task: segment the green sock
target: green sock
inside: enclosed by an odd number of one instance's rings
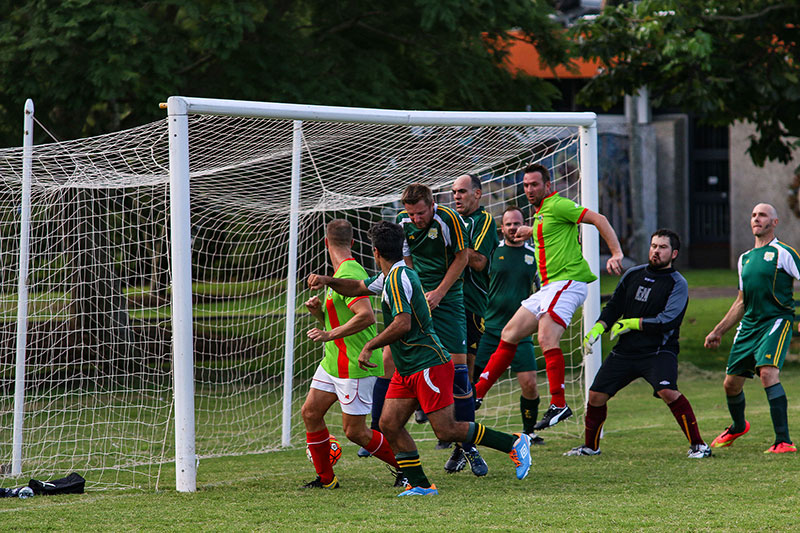
[[[538,417],[538,410],[540,402],[540,398],[538,396],[534,399],[528,399],[523,396],[520,396],[520,409],[522,417],[523,427],[523,433],[530,433],[534,431],[533,427],[537,421]]]
[[[727,402],[729,411],[733,422],[730,431],[733,433],[739,433],[745,430],[746,425],[745,414],[745,396],[743,390],[740,393],[734,396],[727,396]]]
[[[775,434],[775,444],[782,442],[791,443],[788,430],[787,403],[787,397],[781,383],[778,383],[765,388],[770,408],[770,412]]]
[[[470,422],[470,428],[468,432],[468,438],[465,442],[465,448],[468,441],[475,445],[482,445],[499,451],[509,453],[512,449],[517,437],[513,435],[497,431],[477,423]]]
[[[412,487],[420,487],[427,488],[431,486],[430,482],[426,476],[422,467],[420,458],[417,450],[410,452],[400,452],[395,455],[398,465]]]

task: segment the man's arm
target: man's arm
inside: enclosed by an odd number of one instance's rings
[[[744,314],[745,310],[743,296],[743,292],[739,290],[737,297],[724,317],[712,330],[707,336],[704,343],[705,348],[715,348],[719,347],[722,336],[732,327],[740,321]]]
[[[468,249],[464,248],[455,254],[453,263],[451,263],[444,277],[436,289],[428,292],[425,295],[431,310],[435,309],[447,293],[452,286],[462,273],[468,262]]]
[[[378,365],[370,362],[373,350],[389,345],[401,339],[411,328],[411,314],[404,312],[396,315],[388,326],[378,335],[366,343],[359,356],[358,361],[359,367],[363,369],[370,368],[374,368]]]
[[[487,257],[482,254],[474,249],[469,248],[465,250],[467,250],[468,254],[468,261],[467,265],[474,271],[479,272],[483,271],[486,267],[488,263]]]
[[[321,342],[339,339],[360,332],[375,323],[375,319],[372,307],[369,300],[365,298],[356,301],[351,304],[350,309],[355,315],[343,324],[328,331],[317,328],[310,329],[307,334],[310,339]]]
[[[328,286],[341,295],[348,297],[373,295],[374,293],[370,291],[362,280],[358,280],[342,278],[337,278],[316,274],[311,274],[307,281],[309,288],[313,290],[318,290]]]
[[[622,260],[624,256],[619,241],[615,232],[605,216],[596,212],[587,209],[580,222],[591,224],[595,226],[611,252],[611,256],[606,263],[607,271],[611,274],[620,275],[622,272]]]

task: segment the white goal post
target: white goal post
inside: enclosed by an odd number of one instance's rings
[[[395,220],[401,192],[411,182],[428,184],[439,203],[450,204],[453,179],[468,172],[479,176],[483,185],[482,205],[497,219],[509,204],[533,214],[521,187],[522,168],[533,162],[550,167],[557,192],[593,210],[598,210],[598,144],[595,113],[467,112],[407,111],[173,97],[167,102],[167,119],[98,137],[33,145],[33,102],[26,103],[24,147],[0,149],[0,367],[0,486],[18,485],[22,475],[46,479],[76,470],[84,475],[89,489],[116,488],[150,490],[164,485],[174,460],[177,491],[195,492],[200,458],[260,453],[304,444],[300,408],[323,348],[305,335],[316,324],[303,305],[314,293],[303,284],[308,274],[330,268],[323,242],[325,224],[334,218],[345,218],[354,225],[354,256],[369,272],[375,269],[366,230],[379,220]],[[600,313],[600,282],[590,284],[587,300],[561,340],[567,362],[566,394],[577,415],[551,430],[551,434],[577,436],[582,430],[582,405],[601,360],[599,341],[591,355],[583,353],[581,340]],[[477,418],[502,431],[520,431],[520,390],[509,371],[493,386]],[[594,225],[582,224],[583,250],[593,272],[599,274],[599,235]],[[343,441],[339,406],[334,404],[325,423]],[[428,424],[408,428],[416,440],[435,439]],[[544,370],[538,370],[539,382],[546,398]]]
[[[580,133],[580,176],[582,205],[594,211],[598,210],[597,126],[595,113],[468,112],[406,111],[254,102],[173,96],[168,99],[170,134],[170,180],[172,195],[172,253],[174,273],[173,312],[175,375],[176,443],[176,486],[179,491],[195,491],[194,394],[192,375],[191,248],[189,192],[190,174],[188,116],[199,114],[293,120],[292,167],[292,190],[289,261],[287,271],[287,314],[283,424],[283,445],[289,445],[291,432],[293,339],[294,335],[290,330],[294,323],[297,252],[296,243],[300,187],[302,136],[303,121],[312,121],[417,126],[578,126]],[[599,276],[599,234],[594,226],[582,225],[583,250],[593,272]],[[600,282],[590,283],[583,316],[598,317],[600,312]],[[585,357],[586,391],[601,362],[601,346],[598,341],[593,353],[598,355]],[[592,320],[583,320],[583,335],[593,326]]]

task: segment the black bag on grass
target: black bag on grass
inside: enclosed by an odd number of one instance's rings
[[[48,481],[41,481],[34,479],[30,480],[28,486],[33,490],[36,495],[76,494],[84,494],[85,479],[78,474],[73,472],[66,477]]]

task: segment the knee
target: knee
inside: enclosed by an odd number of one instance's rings
[[[305,403],[301,409],[301,416],[305,422],[319,420],[323,418],[324,414],[320,413],[319,410],[313,404]]]
[[[657,391],[658,396],[666,403],[669,404],[679,399],[681,395],[680,391],[669,389],[664,389]]]
[[[731,380],[726,379],[723,383],[723,388],[725,392],[726,396],[735,396],[741,392],[742,388],[739,384]]]
[[[588,404],[594,407],[601,407],[607,403],[608,399],[608,395],[606,394],[590,390],[588,398]]]

